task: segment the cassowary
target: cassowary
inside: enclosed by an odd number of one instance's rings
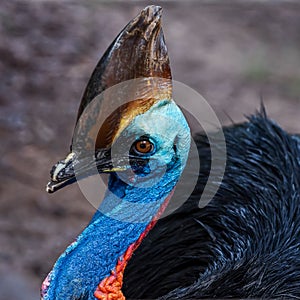
[[[197,184],[190,198],[179,208],[170,215],[158,220],[172,197],[174,190],[186,164],[190,146],[190,128],[182,112],[172,99],[171,75],[168,57],[160,22],[161,8],[154,6],[149,6],[127,25],[108,49],[94,71],[86,89],[79,110],[76,129],[70,153],[65,160],[60,161],[53,167],[46,191],[53,192],[69,184],[98,172],[109,174],[108,187],[103,201],[87,227],[60,257],[42,285],[42,300],[143,299],[255,298],[300,298],[300,137],[288,134],[267,118],[264,108],[245,123],[224,128],[227,150],[227,162],[223,179],[215,178],[215,184],[220,185],[215,196],[203,209],[197,206],[211,170],[211,146],[206,135],[199,133],[194,136],[201,164]],[[142,87],[137,87],[139,83],[124,87],[133,100],[122,104],[107,117],[99,130],[95,125],[99,112],[104,110],[105,99],[111,106],[116,99],[109,88],[142,77]],[[125,152],[117,153],[117,161],[112,159],[112,148],[121,140],[121,145],[129,146]],[[103,91],[109,91],[92,110],[87,109]],[[134,184],[142,179],[142,185]],[[140,97],[136,98],[136,87]]]

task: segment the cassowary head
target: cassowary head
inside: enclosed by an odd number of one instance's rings
[[[124,28],[106,52],[95,69],[85,91],[79,110],[70,153],[64,160],[58,162],[51,171],[51,180],[47,186],[47,192],[53,192],[77,180],[98,173],[110,173],[107,193],[104,199],[90,224],[58,260],[42,286],[42,299],[95,299],[95,295],[99,299],[121,299],[122,274],[128,260],[145,235],[149,231],[164,208],[185,166],[190,146],[190,129],[181,111],[172,99],[171,73],[167,51],[161,26],[161,8],[156,6],[148,6]]]
[[[130,170],[144,178],[143,184],[148,180],[147,175],[161,168],[168,172],[175,166],[181,172],[186,163],[190,142],[190,134],[188,125],[181,111],[172,99],[172,89],[171,74],[168,55],[161,26],[161,8],[156,6],[149,6],[127,25],[108,49],[96,67],[87,86],[80,105],[70,153],[64,160],[58,162],[51,171],[51,179],[46,190],[51,193],[83,177],[92,175],[96,169],[100,173],[107,173],[118,172],[123,179],[122,173]],[[156,173],[148,177],[153,179]]]

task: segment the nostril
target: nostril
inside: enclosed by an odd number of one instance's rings
[[[173,146],[173,149],[176,154],[177,152],[177,147],[175,143]]]

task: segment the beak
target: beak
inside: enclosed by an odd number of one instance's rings
[[[113,165],[110,156],[110,149],[102,149],[97,151],[94,155],[89,155],[81,156],[73,152],[67,155],[65,159],[58,162],[53,166],[50,172],[50,177],[51,179],[46,186],[46,190],[48,193],[52,193],[62,188],[67,185],[71,184],[81,179],[94,175],[101,173],[108,173],[127,170],[128,166],[122,164],[122,158],[118,161],[114,160],[114,164]]]
[[[49,181],[46,187],[47,193],[52,193],[64,187],[82,179],[93,175],[117,172],[124,172],[129,170],[132,172],[136,167],[143,166],[146,160],[137,156],[131,155],[114,155],[113,163],[111,157],[111,150],[106,148],[98,150],[93,154],[89,154],[79,155],[74,152],[69,153],[65,159],[58,162],[53,166],[50,172],[50,183]]]

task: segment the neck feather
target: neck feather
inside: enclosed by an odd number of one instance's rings
[[[43,300],[65,299],[63,300],[80,299],[95,300],[94,294],[99,284],[104,278],[108,277],[115,268],[119,259],[123,257],[127,250],[130,246],[135,249],[141,241],[143,236],[152,228],[156,221],[157,214],[163,212],[164,207],[177,181],[178,176],[166,173],[159,184],[155,185],[151,188],[146,189],[129,186],[120,181],[117,176],[110,177],[109,189],[101,205],[88,226],[78,237],[74,243],[70,245],[57,261],[53,269],[44,282],[42,289]]]

